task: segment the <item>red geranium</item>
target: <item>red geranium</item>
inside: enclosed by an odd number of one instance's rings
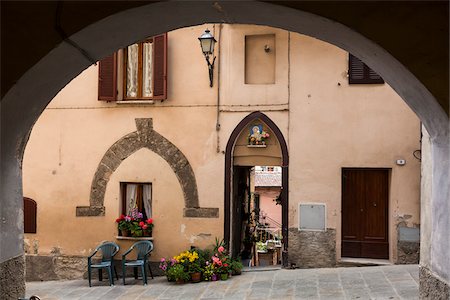
[[[152,224],[153,223],[153,219],[151,218],[150,218],[146,220],[147,224]]]

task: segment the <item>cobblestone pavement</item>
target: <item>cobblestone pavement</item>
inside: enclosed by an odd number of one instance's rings
[[[143,286],[141,281],[136,281],[132,278],[127,279],[127,285],[123,287],[121,279],[112,287],[106,285],[107,279],[102,282],[94,280],[93,287],[89,288],[86,280],[34,282],[26,283],[27,296],[38,295],[44,300],[59,299],[81,299],[85,300],[94,299],[208,299],[409,299],[418,299],[418,280],[419,273],[417,265],[397,265],[395,266],[385,266],[309,269],[245,272],[239,276],[234,276],[227,281],[192,283],[179,285],[169,282],[163,277],[155,277],[147,286]]]

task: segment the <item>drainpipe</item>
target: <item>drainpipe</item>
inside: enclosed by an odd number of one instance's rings
[[[218,33],[218,51],[217,58],[218,56],[217,77],[217,107],[216,124],[217,144],[216,148],[216,152],[220,154],[220,137],[219,133],[221,125],[220,124],[220,79],[221,59],[220,55],[221,49],[221,32],[223,24],[221,23],[219,24]]]

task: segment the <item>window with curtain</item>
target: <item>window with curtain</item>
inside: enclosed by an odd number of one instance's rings
[[[148,38],[143,41],[133,44],[121,50],[123,55],[112,54],[99,61],[98,92],[98,100],[103,101],[132,100],[165,100],[167,97],[167,58],[168,40],[167,33]],[[123,93],[119,100],[118,89],[122,89]],[[121,76],[124,81],[118,81],[116,76]],[[123,64],[123,68],[118,68],[117,63]],[[118,87],[118,82],[123,83]]]
[[[129,215],[131,209],[138,207],[139,212],[143,213],[143,219],[152,218],[152,187],[151,183],[121,183],[122,199],[122,214]]]

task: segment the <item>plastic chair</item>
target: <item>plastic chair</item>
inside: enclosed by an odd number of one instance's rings
[[[102,281],[102,269],[106,268],[108,272],[109,279],[110,285],[114,285],[114,279],[112,273],[113,267],[118,281],[118,277],[116,269],[114,265],[113,257],[116,255],[119,250],[119,246],[112,242],[105,242],[96,248],[94,252],[88,257],[88,275],[89,287],[91,287],[91,272],[92,268],[99,270],[99,281]],[[92,263],[92,257],[100,250],[102,253],[102,258],[100,262],[96,263]]]
[[[147,275],[146,266],[148,266],[152,279],[153,279],[153,275],[150,267],[147,260],[149,255],[153,249],[153,243],[150,241],[140,241],[133,244],[130,249],[127,250],[122,256],[122,265],[123,279],[123,283],[125,286],[126,267],[134,267],[134,275],[137,280],[137,270],[140,266],[143,280],[143,284],[146,285],[147,283]],[[135,250],[137,255],[135,260],[126,261],[126,257],[131,251]]]

